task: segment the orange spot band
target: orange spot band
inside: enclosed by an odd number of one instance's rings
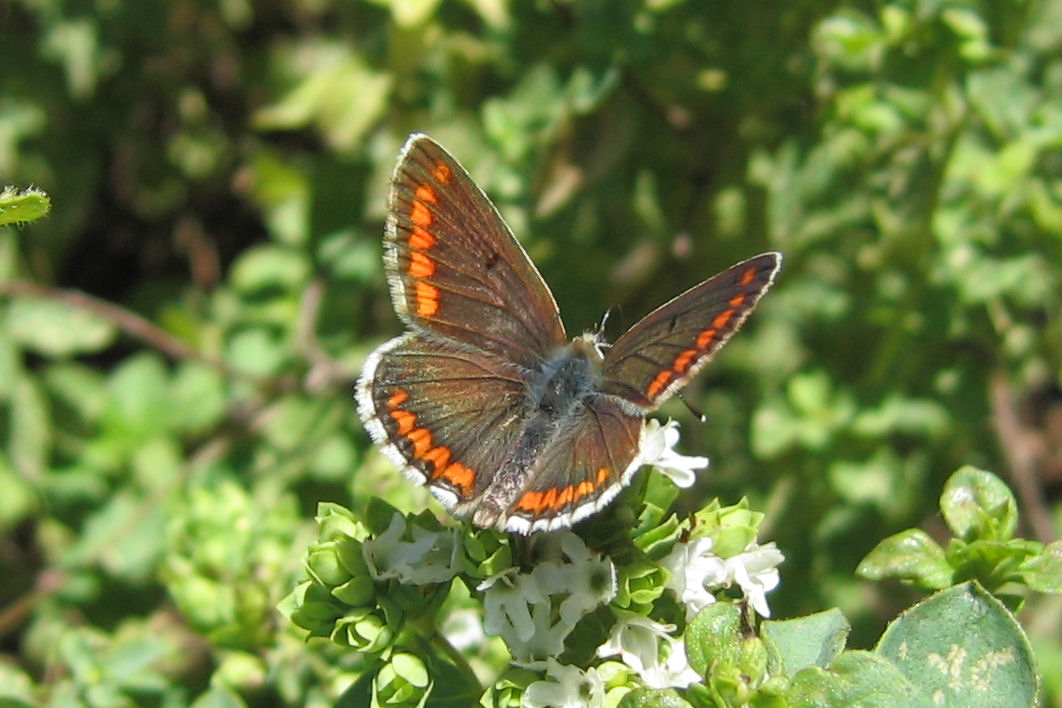
[[[688,349],[679,354],[676,358],[672,366],[673,370],[680,374],[682,374],[689,370],[690,367],[699,355],[699,352],[695,349]]]
[[[438,312],[439,304],[439,292],[437,288],[425,282],[421,281],[416,283],[415,289],[417,302],[416,307],[416,314],[422,317],[432,317]]]
[[[436,242],[436,238],[426,229],[421,226],[414,226],[409,237],[408,244],[411,248],[422,250],[428,250],[434,246]]]
[[[422,201],[433,204],[437,204],[437,198],[435,190],[429,185],[421,185],[416,188],[415,193],[416,197]]]
[[[412,252],[408,270],[409,274],[417,278],[426,278],[430,277],[435,273],[436,265],[435,261],[422,253],[418,252]]]
[[[410,213],[410,218],[413,223],[420,226],[426,227],[431,225],[433,218],[431,212],[424,202],[414,199]]]
[[[450,182],[452,176],[452,172],[450,166],[443,162],[437,162],[434,166],[432,172],[433,177],[439,182],[444,185]]]
[[[655,399],[666,387],[671,381],[673,377],[673,371],[670,369],[660,371],[647,388],[646,394],[649,399]]]
[[[726,326],[735,313],[735,309],[729,309],[722,312],[713,319],[712,326],[717,329],[722,329]]]

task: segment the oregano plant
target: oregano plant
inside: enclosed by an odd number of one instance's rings
[[[919,529],[883,540],[857,570],[867,580],[897,579],[935,592],[894,618],[874,648],[848,648],[849,623],[838,608],[791,619],[772,619],[767,595],[785,578],[783,551],[758,537],[763,517],[744,501],[726,507],[715,501],[686,518],[669,512],[677,490],[654,471],[606,513],[569,531],[523,536],[442,523],[431,513],[404,514],[377,500],[363,514],[326,502],[318,508],[319,539],[306,553],[306,578],[283,603],[283,610],[298,627],[357,653],[364,671],[343,696],[348,705],[414,706],[670,706],[1032,706],[1038,701],[1039,679],[1030,645],[1012,610],[1029,591],[1058,592],[1062,587],[1062,556],[1057,543],[1049,546],[1015,538],[1016,506],[1007,486],[988,472],[965,466],[948,479],[940,507],[954,535],[946,551]]]

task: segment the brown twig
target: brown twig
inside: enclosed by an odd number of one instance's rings
[[[1036,475],[1037,466],[1045,451],[1039,436],[1025,429],[1020,419],[1009,382],[1003,371],[997,371],[992,377],[990,389],[994,423],[1003,453],[1007,460],[1018,495],[1036,538],[1045,543],[1051,542],[1056,536],[1048,507]]]
[[[29,296],[57,300],[92,313],[112,323],[120,330],[130,336],[140,340],[169,357],[178,360],[194,360],[212,367],[231,377],[245,380],[259,387],[283,388],[283,382],[274,382],[231,366],[228,362],[202,353],[190,347],[141,316],[127,309],[77,290],[62,289],[26,281],[17,280],[0,283],[0,296]]]
[[[324,295],[324,282],[317,277],[306,286],[300,301],[300,305],[296,323],[296,347],[312,366],[305,379],[305,387],[312,392],[330,388],[334,383],[344,381],[348,382],[354,378],[353,373],[344,367],[321,348],[316,335],[319,314]]]

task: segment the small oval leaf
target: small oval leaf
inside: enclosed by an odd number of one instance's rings
[[[909,609],[889,625],[875,650],[879,654],[892,660],[908,679],[939,706],[970,706],[1012,708],[1036,705],[1039,688],[1033,655],[1026,636],[1014,617],[998,600],[975,583],[965,583],[939,592]]]

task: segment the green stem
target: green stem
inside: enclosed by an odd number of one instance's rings
[[[434,624],[415,622],[414,624],[425,639],[454,665],[471,685],[482,687],[478,678],[463,653],[455,647],[442,635],[438,631]]]

